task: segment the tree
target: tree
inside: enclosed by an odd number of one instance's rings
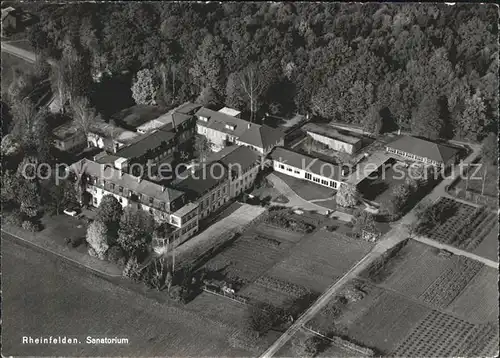
[[[364,210],[362,210],[355,216],[354,221],[353,231],[357,236],[361,235],[363,231],[366,231],[372,233],[376,233],[376,228],[375,221],[373,215],[369,213]]]
[[[85,138],[87,140],[88,135],[93,126],[98,121],[98,117],[94,108],[91,107],[89,101],[86,97],[77,97],[72,101],[73,122],[80,132]]]
[[[140,209],[128,208],[125,209],[120,222],[120,228],[118,232],[118,244],[127,252],[128,256],[139,256],[139,257],[145,253],[150,242],[154,227],[154,222],[152,216]]]
[[[208,108],[213,108],[217,107],[220,103],[219,95],[217,93],[212,87],[204,87],[200,94],[196,100],[195,102],[200,104]]]
[[[137,72],[136,77],[131,89],[132,91],[132,96],[136,103],[137,104],[152,105],[156,105],[157,85],[155,82],[155,78],[151,70],[147,69],[143,69]]]
[[[107,225],[112,224],[116,224],[120,222],[121,217],[123,213],[123,208],[119,201],[116,198],[116,197],[110,194],[106,194],[102,199],[98,208],[97,207],[96,215],[101,221]]]
[[[439,117],[440,111],[438,104],[437,99],[431,95],[425,95],[412,117],[411,129],[413,134],[431,139],[437,139],[441,132],[443,125],[443,120]]]
[[[464,137],[473,140],[477,140],[483,132],[484,127],[486,123],[486,107],[482,98],[480,91],[476,89],[476,92],[470,97],[465,99],[465,108],[463,112],[462,116],[459,117],[459,127]]]
[[[248,315],[247,320],[248,327],[253,331],[258,333],[259,337],[260,336],[266,333],[272,328],[273,324],[273,319],[272,314],[268,311],[264,305],[257,305],[249,307],[247,315]]]
[[[498,151],[498,138],[496,134],[494,133],[489,133],[487,137],[484,139],[482,149],[482,155],[486,163],[497,165],[499,152]]]
[[[20,205],[20,211],[26,215],[31,218],[35,217],[39,214],[40,210],[41,200],[40,195],[40,191],[37,182],[32,180],[21,179],[19,184],[18,191],[18,201]]]
[[[237,85],[239,88],[241,94],[246,98],[251,115],[250,121],[254,121],[257,112],[259,108],[259,101],[264,93],[266,92],[270,82],[269,74],[265,65],[261,64],[252,63],[243,70],[238,73],[237,78],[238,78]]]
[[[105,258],[105,254],[108,248],[107,237],[107,229],[106,224],[99,220],[94,220],[89,226],[87,230],[87,234],[86,239],[89,245],[89,254],[97,256],[101,260]]]
[[[382,127],[382,119],[378,105],[372,105],[369,109],[366,115],[361,119],[361,123],[363,130],[376,135],[380,134]]]
[[[68,180],[65,180],[60,183],[55,183],[57,184],[51,186],[48,193],[48,204],[54,214],[59,215],[65,207],[70,207],[77,204],[76,195],[74,186],[72,182]]]
[[[356,205],[358,201],[358,193],[356,187],[353,185],[345,183],[342,183],[339,188],[335,197],[336,197],[336,203],[341,206],[346,207],[352,207]]]
[[[201,162],[205,161],[209,153],[211,153],[212,149],[212,145],[208,139],[205,136],[199,135],[195,137],[195,149],[199,156]]]
[[[18,197],[18,180],[12,172],[4,170],[1,178],[1,182],[2,186],[0,192],[1,202],[4,208],[17,201]]]
[[[412,194],[410,189],[407,184],[403,183],[395,187],[394,186],[393,193],[394,201],[397,209],[400,210],[406,205],[411,194]]]

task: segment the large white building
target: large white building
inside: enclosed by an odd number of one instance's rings
[[[121,204],[124,208],[129,206],[149,212],[157,222],[162,222],[171,226],[169,237],[163,238],[177,245],[189,239],[198,229],[198,204],[188,202],[186,194],[171,188],[165,187],[139,177],[131,175],[109,164],[100,164],[87,159],[83,159],[68,167],[79,179],[79,184],[83,192],[80,202],[98,207],[104,195],[113,195]],[[120,163],[116,163],[118,167]]]
[[[270,157],[273,163],[273,169],[278,172],[297,178],[313,182],[320,185],[334,189],[338,189],[342,183],[341,178],[342,174],[342,170],[340,166],[322,161],[318,159],[290,150],[281,147],[277,147],[271,152]]]
[[[214,151],[218,151],[229,145],[235,144],[249,147],[255,150],[261,154],[267,154],[276,146],[284,145],[284,133],[280,130],[264,125],[255,124],[233,116],[227,113],[235,114],[239,111],[225,109],[224,107],[221,111],[214,111],[203,107],[196,112],[197,122],[197,133],[206,137],[212,145]]]

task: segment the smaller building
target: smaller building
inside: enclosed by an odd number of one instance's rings
[[[413,161],[420,162],[445,167],[456,162],[458,158],[459,150],[449,146],[410,136],[404,136],[390,143],[386,147],[387,152],[409,159]]]
[[[87,139],[87,143],[89,147],[95,147],[115,153],[121,148],[133,142],[139,135],[138,133],[130,131],[109,123],[97,123],[92,128],[88,134]]]
[[[303,126],[303,130],[312,138],[316,141],[325,145],[334,150],[344,152],[349,154],[353,154],[361,148],[362,144],[362,139],[349,134],[326,124],[307,123],[307,124]]]
[[[52,131],[53,135],[53,143],[56,148],[62,151],[77,151],[85,148],[86,144],[86,140],[84,134],[71,122],[67,122],[57,127]]]
[[[277,147],[271,152],[270,157],[273,162],[273,170],[286,174],[286,175],[310,181],[320,185],[334,189],[338,189],[342,183],[341,178],[342,174],[342,168],[338,165],[330,163],[290,150],[281,147]]]
[[[236,144],[247,146],[251,148],[261,154],[266,155],[270,153],[275,147],[284,145],[284,134],[281,130],[270,127],[266,125],[251,124],[249,128],[243,133],[241,137],[236,140]]]
[[[241,111],[227,107],[224,107],[217,112],[219,112],[225,114],[226,114],[233,117],[240,118],[241,112]]]

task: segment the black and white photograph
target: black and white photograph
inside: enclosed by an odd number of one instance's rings
[[[3,357],[251,357],[255,358],[372,357],[497,357],[499,353],[499,29],[499,5],[489,3],[347,2],[20,1],[1,2],[1,352]]]

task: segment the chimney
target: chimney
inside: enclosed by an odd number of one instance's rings
[[[119,178],[122,178],[123,172],[122,170],[118,170],[119,174]]]
[[[165,186],[162,186],[162,192],[165,192],[166,188]]]
[[[142,177],[140,176],[137,177],[137,181],[139,184],[142,180]]]
[[[248,125],[248,129],[250,129],[251,125],[251,123],[248,123],[247,127]]]

